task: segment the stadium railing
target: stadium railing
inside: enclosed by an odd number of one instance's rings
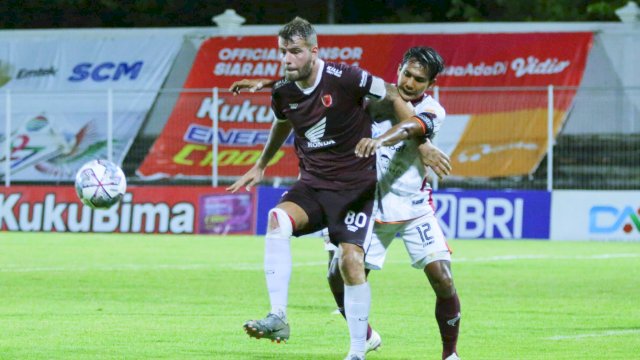
[[[130,183],[197,184],[226,185],[238,178],[238,170],[248,168],[246,163],[230,171],[231,167],[218,165],[225,161],[218,156],[230,143],[230,129],[259,130],[260,135],[247,147],[258,153],[269,126],[268,121],[244,118],[250,112],[269,104],[269,93],[265,92],[235,98],[224,89],[163,89],[158,93],[139,90],[76,93],[65,91],[39,93],[5,90],[0,106],[0,177],[5,186],[45,182],[66,183],[71,181],[61,158],[76,145],[80,136],[91,137],[91,141],[102,144],[104,156],[121,163]],[[640,154],[640,88],[575,88],[550,86],[533,88],[436,88],[432,94],[444,105],[448,114],[436,143],[452,155],[454,175],[434,184],[437,188],[488,189],[584,189],[617,190],[636,189],[640,187],[640,168],[637,164]],[[211,150],[204,174],[201,166],[192,174],[183,171],[180,176],[160,177],[143,177],[136,173],[163,132],[175,131],[174,125],[181,122],[210,127]],[[498,158],[485,166],[504,169],[501,175],[474,175],[456,175],[455,169],[473,169],[469,156],[456,147],[461,143],[480,149],[478,156],[508,148],[499,146],[504,139],[523,148],[541,147],[540,156],[532,156],[525,151],[516,152],[509,158]],[[39,116],[47,118],[59,148],[25,160],[25,119]],[[290,162],[269,168],[266,183],[276,185],[285,185],[295,181]],[[508,170],[505,162],[528,163],[534,162],[533,166]],[[35,167],[46,174],[46,178],[29,176],[29,167]],[[128,135],[122,138],[123,126],[136,122]],[[134,98],[149,103],[151,107],[138,106]],[[74,99],[72,109],[67,106],[70,96]],[[184,135],[176,138],[184,142]],[[250,102],[242,107],[247,98]],[[84,126],[93,121],[93,126]]]

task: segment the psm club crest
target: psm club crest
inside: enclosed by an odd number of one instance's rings
[[[332,98],[330,94],[326,94],[322,96],[322,102],[325,107],[331,107],[332,103]]]

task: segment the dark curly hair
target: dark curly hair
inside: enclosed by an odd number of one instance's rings
[[[442,57],[433,48],[421,46],[419,47],[413,47],[406,51],[402,59],[401,67],[410,61],[415,61],[421,64],[424,68],[428,70],[429,76],[429,81],[433,81],[439,73],[443,71],[445,66]]]

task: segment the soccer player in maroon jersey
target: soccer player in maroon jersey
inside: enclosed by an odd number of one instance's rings
[[[418,208],[413,201],[417,199],[424,200],[425,189],[428,185],[420,175],[414,172],[397,173],[398,177],[387,179],[388,170],[384,170],[384,157],[393,158],[395,169],[409,170],[408,161],[418,168],[418,163],[432,168],[440,178],[449,174],[451,169],[448,157],[427,141],[417,149],[420,160],[416,163],[416,150],[405,151],[406,144],[394,150],[382,150],[378,157],[378,214],[380,223],[374,227],[374,239],[367,251],[366,265],[374,269],[381,269],[388,244],[396,232],[401,233],[414,267],[423,269],[437,297],[435,313],[441,335],[443,347],[442,358],[446,360],[459,360],[456,349],[460,321],[460,305],[450,269],[450,255],[448,249],[434,253],[438,248],[442,249],[446,242],[440,231],[436,231],[437,221],[424,201],[418,201]],[[432,98],[425,91],[434,84],[437,76],[444,68],[444,61],[434,49],[426,47],[413,47],[405,53],[398,69],[398,89],[403,99],[412,103],[418,116],[427,115],[425,127],[439,128],[444,116],[444,109]],[[339,310],[344,316],[344,285],[337,266],[337,256],[333,258],[335,248],[329,241],[325,228],[322,232],[330,258],[328,280]],[[356,149],[361,149],[368,143],[375,149],[384,138],[401,137],[424,137],[422,126],[412,119],[399,124],[396,128],[376,139],[362,139]],[[373,126],[379,131],[386,128],[394,116],[385,102],[370,102],[368,107],[375,122],[381,122]],[[252,92],[265,87],[272,87],[275,81],[268,79],[245,79],[235,82],[229,89],[236,93],[245,88]],[[432,229],[431,244],[425,247],[423,242],[417,240],[412,226],[419,224],[418,228],[423,230],[425,221]],[[366,352],[377,349],[381,343],[380,335],[369,327],[367,337]],[[386,194],[390,192],[396,194],[387,199]],[[426,131],[433,136],[438,130]],[[397,191],[389,188],[390,180]],[[391,217],[380,216],[391,211]],[[382,187],[380,181],[381,173],[384,180]],[[385,238],[384,246],[380,238]],[[384,220],[394,222],[385,224]]]
[[[276,117],[267,142],[257,163],[227,190],[234,192],[243,187],[250,187],[261,181],[267,164],[293,129],[295,136],[295,149],[299,160],[300,178],[275,208],[269,211],[265,248],[264,266],[271,307],[270,313],[264,319],[248,321],[243,327],[250,336],[258,338],[265,337],[278,342],[289,338],[289,327],[286,315],[289,282],[291,271],[290,237],[315,232],[327,226],[331,242],[341,248],[340,271],[345,284],[345,310],[351,341],[348,360],[364,359],[370,300],[370,289],[365,277],[363,248],[370,241],[373,224],[372,214],[375,195],[376,176],[375,157],[359,157],[354,154],[356,146],[362,138],[371,138],[371,119],[363,108],[364,97],[391,100],[398,119],[409,119],[414,113],[400,97],[395,87],[361,69],[343,64],[325,62],[318,58],[318,46],[316,32],[308,21],[297,17],[279,30],[278,43],[286,77],[274,84],[272,91],[272,109]]]

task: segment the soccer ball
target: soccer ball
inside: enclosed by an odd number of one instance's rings
[[[126,179],[122,170],[115,164],[106,160],[93,160],[83,165],[77,172],[75,182],[75,189],[80,200],[86,205],[95,209],[107,209],[119,202],[126,192]]]

